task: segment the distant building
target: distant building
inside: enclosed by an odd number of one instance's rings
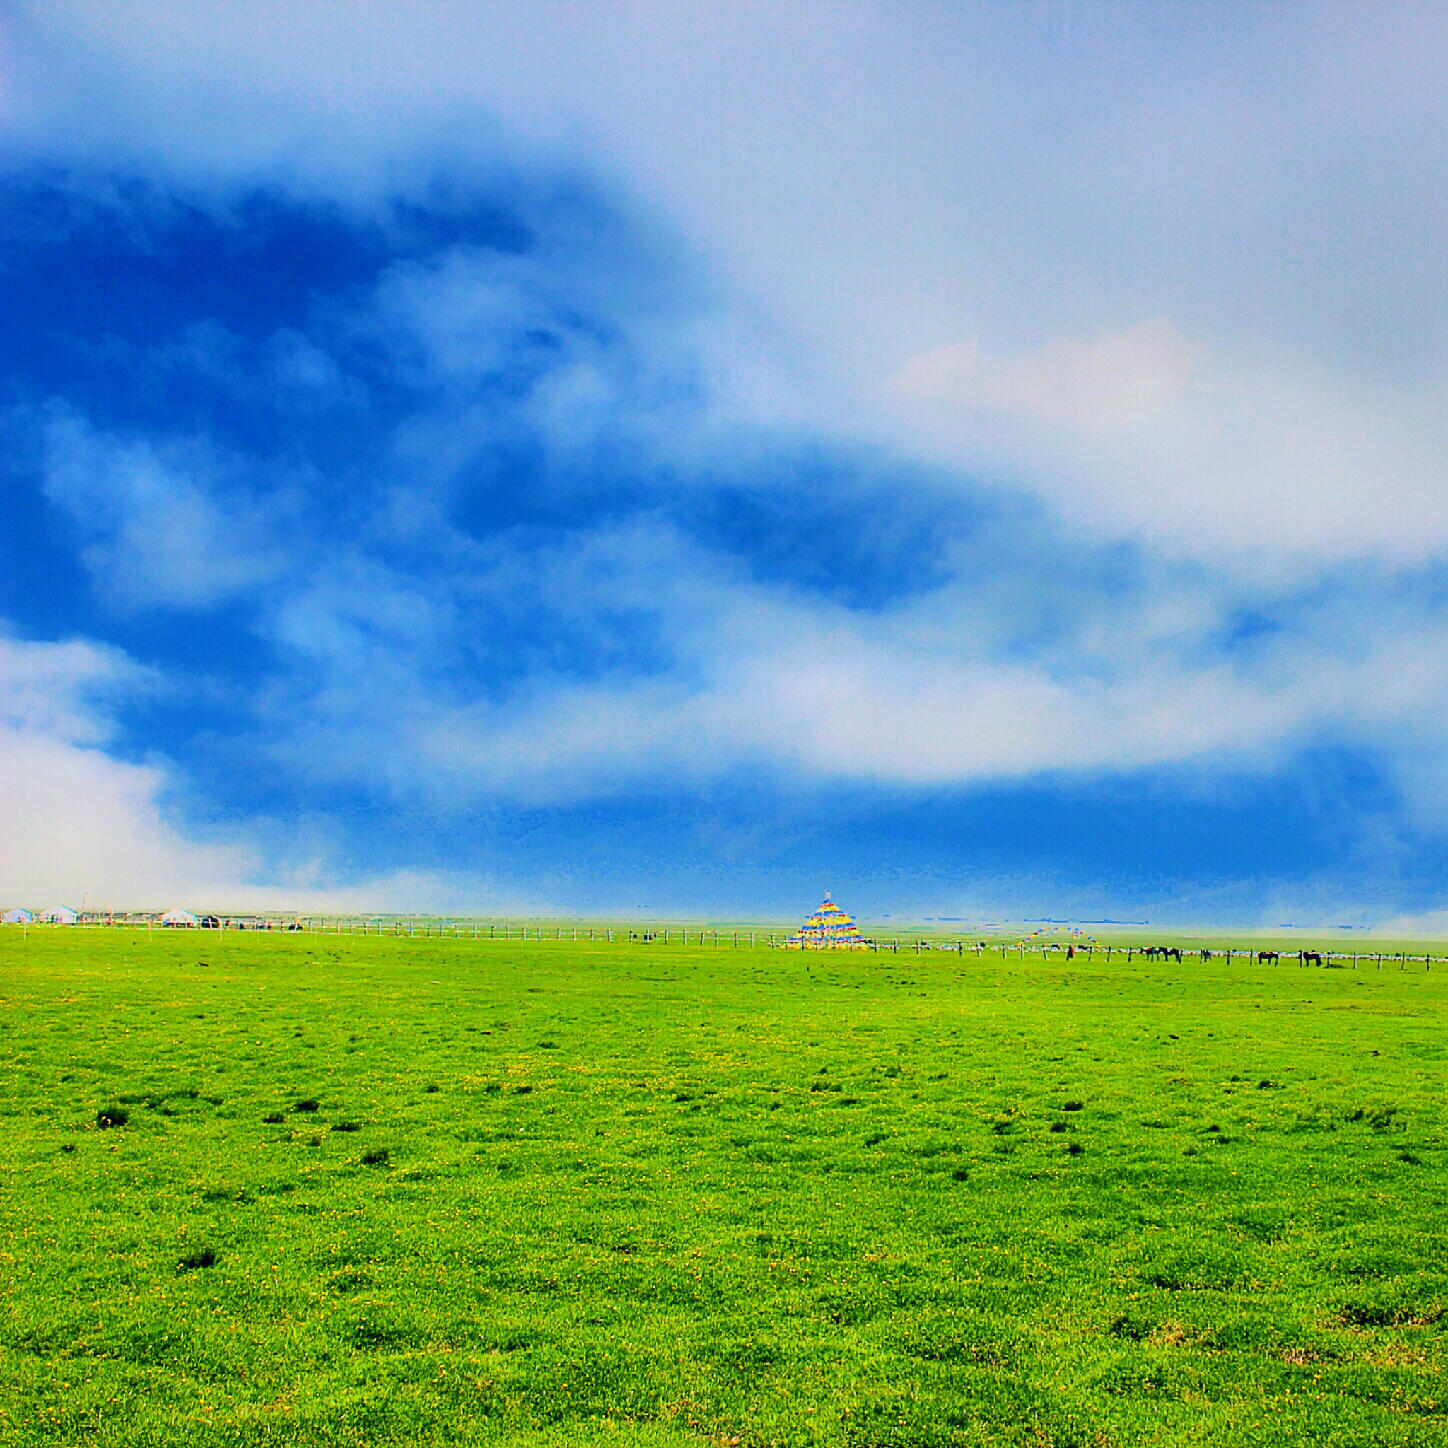
[[[47,923],[73,925],[78,922],[78,913],[69,907],[61,906],[54,906],[39,911],[34,918],[37,923]]]
[[[163,926],[179,928],[193,928],[198,926],[198,916],[182,909],[171,909],[162,914],[159,921]]]
[[[19,906],[10,909],[0,918],[0,922],[12,924],[16,923],[27,924],[32,923],[34,918],[33,913]]]

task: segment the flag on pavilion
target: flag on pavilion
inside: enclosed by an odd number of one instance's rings
[[[869,949],[868,942],[863,938],[854,920],[832,901],[828,892],[822,903],[804,924],[798,934],[785,941],[785,948],[816,950],[825,949]]]

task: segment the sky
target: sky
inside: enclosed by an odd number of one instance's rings
[[[862,921],[1046,919],[1448,930],[1448,17],[1441,5],[1009,3],[538,3],[150,0],[139,12],[101,0],[0,1],[0,904],[801,919],[827,890]]]

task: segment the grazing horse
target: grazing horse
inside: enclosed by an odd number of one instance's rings
[[[1276,951],[1263,950],[1258,952],[1257,959],[1259,963],[1271,962],[1276,963],[1280,958],[1280,953]]]
[[[1319,966],[1323,966],[1323,960],[1322,956],[1319,952],[1311,951],[1305,951],[1301,953],[1302,964],[1307,965],[1311,964]]]
[[[1176,947],[1162,949],[1161,954],[1163,959],[1174,958],[1178,963],[1182,963],[1182,952],[1180,948]]]

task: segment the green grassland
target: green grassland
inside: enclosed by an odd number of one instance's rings
[[[1448,971],[900,953],[816,956],[715,946],[111,931],[0,931],[0,1444],[373,1444],[860,1445],[1448,1444],[1448,1106]]]

